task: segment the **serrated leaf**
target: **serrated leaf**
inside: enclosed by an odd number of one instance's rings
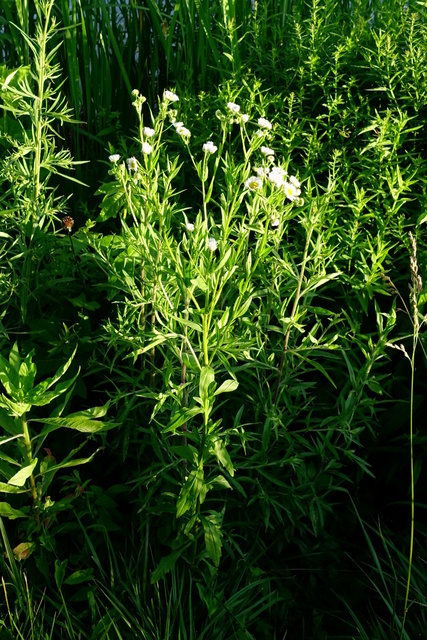
[[[32,475],[33,471],[37,464],[38,460],[36,457],[31,464],[24,467],[19,470],[13,477],[9,479],[8,484],[20,487],[24,486],[27,479]]]

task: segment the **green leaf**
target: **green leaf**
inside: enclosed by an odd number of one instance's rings
[[[15,402],[6,397],[4,394],[1,394],[0,399],[0,406],[9,411],[8,412],[9,416],[21,417],[27,412],[31,409],[31,404],[19,402]]]
[[[93,579],[93,569],[89,568],[89,569],[78,570],[73,573],[67,578],[63,582],[63,584],[72,585],[76,585],[84,583],[89,581]]]
[[[96,454],[100,451],[104,449],[104,447],[99,447],[92,455],[86,458],[69,459],[69,456],[62,462],[48,468],[48,474],[56,473],[60,469],[66,468],[73,467],[81,465],[86,464],[92,461]]]
[[[203,404],[204,404],[208,401],[209,393],[209,387],[211,383],[215,381],[215,373],[213,369],[209,366],[203,366],[200,374],[199,389],[199,394]]]
[[[0,482],[0,492],[3,493],[15,493],[13,494],[20,493],[24,493],[28,490],[26,488],[22,489],[18,486],[13,486],[6,483]]]
[[[237,389],[239,385],[237,381],[232,379],[228,379],[221,384],[219,388],[215,391],[214,396],[216,396],[222,393],[226,393],[231,392]]]
[[[210,515],[206,517],[200,514],[200,518],[204,529],[204,536],[207,553],[216,567],[219,566],[222,548],[222,533],[221,529],[223,514],[212,511]]]
[[[209,450],[210,453],[215,456],[222,466],[229,472],[232,477],[234,476],[234,468],[230,457],[228,453],[224,443],[221,438],[217,436],[213,436]]]
[[[19,510],[13,509],[8,503],[4,502],[0,502],[0,517],[6,517],[10,519],[15,519],[21,517],[27,517],[25,513]]]
[[[68,562],[68,560],[61,561],[57,560],[55,560],[55,581],[59,591],[60,591],[65,577],[65,573]]]
[[[173,416],[171,420],[167,426],[164,430],[165,433],[176,430],[180,426],[185,423],[193,417],[197,415],[202,413],[202,409],[199,407],[194,407],[190,408],[183,408],[178,410]]]
[[[157,567],[153,572],[150,581],[152,585],[162,579],[174,566],[184,550],[189,545],[185,545],[185,546],[178,549],[161,559],[160,563]]]
[[[16,434],[17,430],[14,419],[12,419],[4,408],[0,407],[0,427],[6,432],[12,435]],[[2,441],[0,441],[0,444],[2,444]]]
[[[31,464],[27,466],[20,469],[13,477],[9,479],[8,484],[20,487],[24,486],[27,479],[32,475],[33,471],[39,461],[36,457]]]
[[[191,508],[196,507],[198,498],[200,500],[200,504],[202,504],[205,498],[208,488],[204,481],[204,470],[199,468],[192,471],[181,490],[177,501],[176,510],[176,517],[179,518]]]

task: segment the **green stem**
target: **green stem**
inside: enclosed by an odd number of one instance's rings
[[[413,343],[411,361],[411,374],[410,397],[410,465],[411,487],[411,524],[410,539],[409,562],[406,589],[404,605],[404,611],[400,636],[401,640],[403,637],[405,624],[407,615],[413,558],[415,523],[415,500],[414,477],[414,463],[413,440],[413,422],[414,400],[415,363],[415,357],[418,338],[418,332],[416,326],[414,327]]]
[[[273,405],[276,405],[283,373],[284,366],[288,349],[288,345],[293,322],[298,308],[300,298],[303,279],[304,277],[305,269],[308,257],[308,252],[313,230],[311,225],[308,230],[301,268],[298,280],[297,288],[288,328],[286,332],[279,369],[279,373],[276,385],[273,401]]]

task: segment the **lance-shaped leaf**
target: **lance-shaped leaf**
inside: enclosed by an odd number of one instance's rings
[[[4,502],[0,502],[0,517],[6,517],[10,519],[15,519],[21,517],[26,517],[27,514],[22,511],[12,508],[8,503]]]
[[[225,445],[223,441],[220,437],[216,436],[212,436],[209,448],[209,452],[216,457],[218,461],[229,473],[233,478],[234,474],[234,468],[232,462]]]
[[[49,467],[48,471],[49,475],[55,473],[61,469],[73,467],[89,463],[93,460],[96,454],[100,451],[104,449],[104,447],[100,447],[88,457],[84,458],[78,458],[72,459],[71,457],[78,449],[74,450],[64,461],[53,466]]]
[[[20,432],[20,425],[16,426],[15,420],[10,416],[8,414],[4,407],[0,407],[0,427],[7,433],[15,437],[13,434],[20,435],[19,430]],[[5,441],[0,440],[0,446]]]
[[[34,469],[38,461],[36,457],[30,465],[22,468],[13,476],[9,479],[8,484],[20,487],[24,486],[26,481],[32,474]]]
[[[24,488],[21,488],[18,486],[9,485],[9,484],[2,482],[0,482],[0,493],[24,493],[28,490]]]
[[[181,490],[177,502],[177,506],[176,517],[179,518],[191,508],[196,506],[198,498],[201,505],[205,498],[208,487],[206,485],[204,481],[204,473],[203,469],[199,468],[192,471]]]
[[[206,549],[209,556],[216,567],[218,567],[220,561],[222,546],[222,533],[221,529],[222,521],[222,514],[212,511],[210,515],[206,517],[200,514],[200,519],[204,529],[204,534]]]

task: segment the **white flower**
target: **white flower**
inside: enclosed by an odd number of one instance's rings
[[[143,142],[142,145],[142,152],[145,154],[149,154],[153,151],[153,147],[147,142]]]
[[[255,132],[255,136],[260,137],[264,137],[265,133],[266,132],[260,129],[259,129]]]
[[[267,156],[274,156],[275,153],[274,150],[270,149],[270,148],[265,146],[261,146],[261,153]]]
[[[290,201],[293,201],[300,195],[301,191],[295,185],[290,182],[285,182],[284,184],[284,188],[286,196]]]
[[[256,176],[252,176],[247,179],[245,183],[245,187],[249,189],[251,191],[255,191],[262,187],[262,179]]]
[[[138,167],[138,165],[137,161],[135,157],[132,157],[127,159],[127,164],[129,172],[130,171],[137,171]]]
[[[270,130],[272,129],[272,125],[267,119],[260,117],[258,120],[258,124],[260,128],[268,129]]]
[[[176,129],[184,126],[184,123],[180,121],[178,122],[174,122],[172,123],[175,128]]]
[[[120,155],[118,154],[113,154],[109,156],[109,161],[113,163],[117,163],[120,159]]]
[[[273,184],[278,187],[281,187],[284,183],[284,176],[288,175],[287,174],[285,170],[280,167],[273,167],[271,171],[269,172],[268,176],[268,180]]]
[[[227,105],[228,109],[234,113],[238,113],[240,110],[240,106],[233,102],[228,102]]]
[[[296,177],[292,175],[289,178],[289,182],[294,185],[297,189],[300,187],[300,183]]]
[[[218,247],[217,242],[214,237],[210,237],[208,240],[208,247],[210,251],[215,251],[217,248]]]
[[[144,127],[143,132],[146,137],[150,138],[154,136],[155,134],[155,130],[149,127]]]
[[[190,133],[189,129],[184,126],[181,126],[176,128],[177,133],[182,137],[190,137],[191,135],[191,131]]]
[[[132,96],[136,98],[139,96],[139,90],[137,89],[133,89],[131,93]]]
[[[209,142],[204,143],[202,148],[204,152],[211,154],[215,153],[217,150],[217,146],[212,143],[214,142],[210,141],[207,141]]]
[[[260,168],[255,168],[254,170],[257,175],[262,178],[262,177],[266,177],[269,173],[269,169],[265,167],[258,167]]]
[[[165,90],[164,93],[164,99],[167,100],[171,102],[175,102],[179,101],[179,97],[174,93],[168,90]]]
[[[194,228],[194,224],[190,222],[187,222],[186,227],[189,232],[193,232],[195,227]]]
[[[249,115],[247,114],[241,114],[241,118],[243,122],[243,123],[247,123],[249,119]]]
[[[279,218],[272,218],[271,221],[271,227],[274,228],[278,227],[280,223],[280,222]]]

